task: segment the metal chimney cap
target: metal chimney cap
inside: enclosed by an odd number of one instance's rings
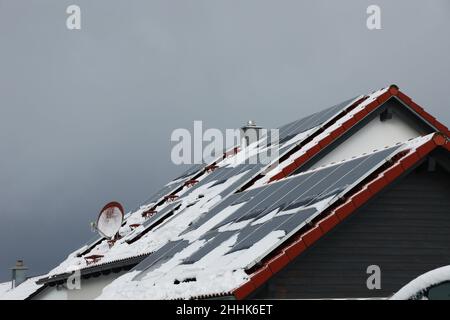
[[[262,127],[256,125],[256,122],[253,120],[248,120],[246,124],[246,125],[243,126],[242,129],[251,129],[249,128],[256,129],[262,129]]]
[[[15,270],[24,270],[28,269],[28,268],[24,266],[24,264],[23,260],[17,260],[15,266],[10,269]]]

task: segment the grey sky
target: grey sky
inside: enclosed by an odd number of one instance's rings
[[[185,168],[174,166],[170,160],[170,134],[174,128],[192,128],[194,120],[204,120],[205,126],[224,129],[240,126],[247,119],[255,119],[258,124],[271,128],[360,94],[394,83],[444,123],[450,124],[450,4],[449,0],[417,1],[346,0],[338,1],[190,0],[97,1],[0,0],[0,280],[9,280],[9,268],[17,258],[23,258],[34,274],[45,272],[94,235],[89,231],[89,221],[94,220],[99,209],[110,200],[120,200],[127,209],[132,209]],[[78,4],[82,11],[82,31],[70,31],[65,28],[66,6]],[[382,30],[370,31],[366,28],[366,7],[377,3],[382,9]]]

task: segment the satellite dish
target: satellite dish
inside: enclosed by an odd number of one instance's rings
[[[97,221],[96,227],[98,232],[103,236],[109,239],[113,239],[116,235],[120,228],[122,224],[124,215],[124,210],[121,204],[117,202],[111,202],[104,206],[99,215]]]

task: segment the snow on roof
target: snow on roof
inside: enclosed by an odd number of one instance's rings
[[[168,250],[164,248],[154,254],[160,258],[156,259],[151,255],[135,268],[131,273],[121,277],[105,288],[99,299],[158,299],[181,298],[229,292],[246,282],[249,277],[246,271],[260,261],[275,248],[279,246],[294,230],[298,230],[322,212],[354,185],[401,151],[419,146],[430,139],[432,135],[357,157],[332,165],[308,171],[269,185],[241,192],[239,197],[249,199],[233,205],[231,200],[240,200],[235,196],[229,200],[230,204],[218,212],[214,208],[207,214],[213,217],[209,220],[204,221],[191,231],[171,239],[171,241],[187,241],[186,245],[178,246],[179,250]],[[323,179],[332,176],[333,180],[327,181]],[[364,163],[371,166],[364,167]],[[252,197],[246,197],[251,193]]]
[[[30,295],[34,293],[42,287],[42,285],[35,284],[37,280],[43,276],[37,276],[35,277],[29,278],[14,289],[11,289],[11,282],[7,283],[9,288],[5,291],[3,291],[5,283],[0,284],[0,300],[22,300],[27,299]]]
[[[11,281],[7,281],[9,282],[0,283],[0,300],[3,294],[4,294],[11,289]]]
[[[215,162],[219,169],[218,172],[209,173],[205,172],[194,179],[199,183],[192,188],[182,187],[185,182],[197,175],[205,169],[205,165],[195,165],[180,176],[170,182],[150,198],[146,203],[136,210],[125,215],[125,222],[118,233],[123,237],[111,247],[106,239],[93,241],[94,245],[86,245],[72,253],[57,267],[50,271],[49,276],[86,268],[87,266],[84,257],[90,255],[100,255],[104,257],[96,264],[105,264],[109,262],[152,252],[181,232],[180,227],[176,227],[176,221],[183,220],[183,225],[188,225],[212,207],[230,195],[246,181],[258,174],[263,166],[262,164],[249,164],[251,160],[270,149],[279,148],[281,155],[287,151],[297,143],[305,139],[318,130],[321,124],[327,121],[341,109],[347,107],[348,103],[352,103],[357,99],[351,99],[343,104],[325,110],[329,116],[316,119],[316,126],[307,126],[303,132],[297,122],[312,117],[310,116],[299,120],[281,130],[282,137],[290,138],[280,144],[266,146],[267,135],[245,148],[245,152],[239,152],[230,157],[226,157]],[[145,230],[146,218],[141,216],[145,211],[151,208],[165,196],[181,186],[182,188],[177,194],[180,207],[174,209],[174,215],[162,225],[147,233],[136,242],[128,243],[131,239]],[[158,206],[157,211],[162,212],[171,205],[167,202]],[[140,225],[139,227],[131,228],[130,225]],[[317,113],[316,118],[322,113]],[[175,223],[169,223],[172,219]]]
[[[450,281],[450,266],[445,266],[430,271],[426,273],[421,275],[407,284],[391,297],[392,300],[406,300],[414,298],[417,295],[424,292],[427,289],[436,284],[446,281]]]
[[[112,299],[131,298],[136,299],[187,298],[195,296],[227,293],[245,283],[249,277],[246,271],[260,261],[294,233],[307,226],[310,221],[319,215],[343,195],[400,151],[416,148],[431,139],[431,135],[379,150],[310,170],[267,184],[269,178],[284,168],[287,161],[278,165],[249,164],[248,160],[269,149],[278,148],[281,157],[307,139],[311,140],[297,152],[305,152],[332,131],[389,90],[383,89],[366,96],[361,96],[316,114],[294,122],[280,128],[280,144],[265,145],[266,136],[251,145],[243,152],[238,152],[213,161],[212,166],[197,165],[167,184],[140,207],[128,213],[119,232],[121,238],[112,245],[105,239],[99,239],[70,254],[68,258],[50,272],[49,277],[75,270],[88,268],[85,257],[94,254],[103,256],[100,261],[89,265],[89,267],[145,254],[149,255],[132,270],[114,281],[104,289],[100,299]],[[243,185],[262,172],[267,174],[252,187],[237,193]],[[151,208],[157,213],[149,218],[142,215]],[[350,106],[350,110],[329,122],[334,117]],[[174,201],[166,201],[164,196],[173,195]],[[185,185],[193,179],[197,182],[193,185]],[[331,123],[321,132],[324,123]]]

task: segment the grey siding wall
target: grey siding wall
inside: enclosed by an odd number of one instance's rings
[[[439,167],[433,172],[428,172],[425,164],[409,174],[342,223],[274,277],[254,295],[254,298],[334,298],[357,297],[387,297],[414,278],[427,271],[450,263],[450,174]],[[381,269],[381,290],[368,290],[366,284],[368,276],[366,270],[369,265],[378,265]]]

